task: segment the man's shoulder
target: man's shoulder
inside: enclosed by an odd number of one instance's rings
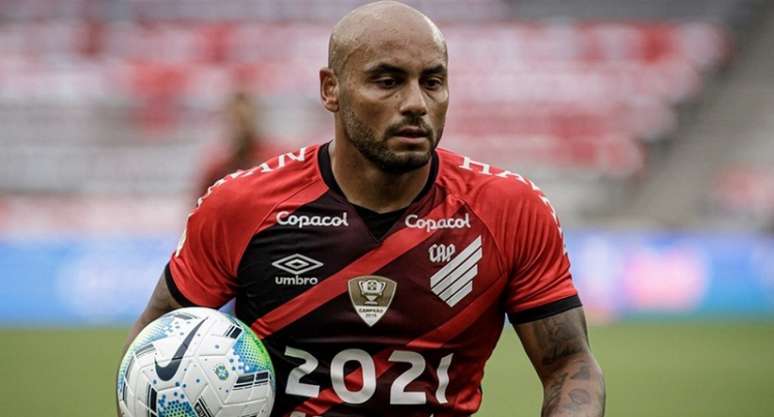
[[[206,205],[215,210],[225,210],[229,212],[254,209],[263,206],[271,206],[289,197],[313,183],[320,180],[319,172],[316,161],[318,145],[313,145],[290,152],[279,154],[247,170],[240,170],[227,175],[214,183],[198,201],[199,206]]]
[[[503,248],[511,247],[516,236],[527,236],[534,227],[528,226],[553,223],[558,228],[559,224],[555,210],[541,189],[532,181],[513,171],[504,169],[445,150],[441,150],[438,155],[442,161],[438,179],[439,185],[445,188],[448,195],[461,201],[487,226]]]
[[[507,207],[519,202],[531,200],[543,194],[540,190],[532,181],[516,172],[473,159],[449,150],[439,148],[440,168],[438,182],[451,194],[463,200],[469,205],[492,209],[500,206]]]

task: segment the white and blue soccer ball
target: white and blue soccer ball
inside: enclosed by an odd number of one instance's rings
[[[208,308],[182,308],[166,314],[145,327],[128,349],[120,365],[117,381],[117,392],[120,410],[124,417],[261,417],[270,415],[275,394],[275,375],[268,353],[262,343],[244,323],[226,314]]]

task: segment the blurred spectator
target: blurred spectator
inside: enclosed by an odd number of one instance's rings
[[[204,156],[204,168],[201,172],[201,176],[197,184],[196,192],[197,197],[205,194],[207,190],[213,183],[227,175],[238,170],[250,168],[274,156],[279,152],[265,137],[260,134],[256,121],[257,109],[254,101],[247,93],[239,91],[233,94],[228,100],[224,108],[226,127],[226,136],[213,148],[208,148]]]

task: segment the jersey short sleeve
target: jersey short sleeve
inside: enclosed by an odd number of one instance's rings
[[[236,288],[236,270],[243,248],[242,236],[244,225],[240,225],[239,217],[234,215],[233,210],[234,200],[224,185],[215,185],[208,193],[188,217],[185,228],[177,248],[166,268],[166,280],[171,294],[181,305],[192,305],[219,308],[234,296]]]
[[[506,308],[510,321],[515,324],[538,320],[570,309],[581,305],[572,281],[569,259],[565,250],[563,235],[556,213],[548,200],[537,187],[533,186],[525,191],[519,204],[515,205],[517,212],[513,213],[510,237],[511,241],[512,271],[507,291]]]

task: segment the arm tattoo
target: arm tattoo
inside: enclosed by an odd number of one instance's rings
[[[582,310],[573,310],[517,327],[523,343],[542,380],[544,388],[544,398],[541,417],[604,417],[605,401],[604,379],[588,345],[586,328]]]
[[[581,417],[604,417],[605,401],[604,383],[601,374],[592,371],[591,365],[585,360],[573,360],[558,368],[551,376],[544,388],[544,398],[541,417],[567,417],[574,416]]]
[[[590,403],[590,394],[586,390],[578,389],[573,389],[569,394],[571,398],[573,403],[579,405],[584,405]]]
[[[589,380],[590,378],[590,372],[589,365],[584,361],[579,370],[574,374],[571,377],[572,380]]]
[[[542,320],[537,323],[536,335],[539,343],[543,348],[542,364],[548,366],[568,356],[580,353],[587,350],[586,334],[585,323],[581,326],[575,321],[567,317],[563,314],[559,314]]]
[[[545,389],[543,408],[541,414],[542,417],[550,415],[557,407],[561,399],[561,393],[564,387],[568,373],[563,373]]]

